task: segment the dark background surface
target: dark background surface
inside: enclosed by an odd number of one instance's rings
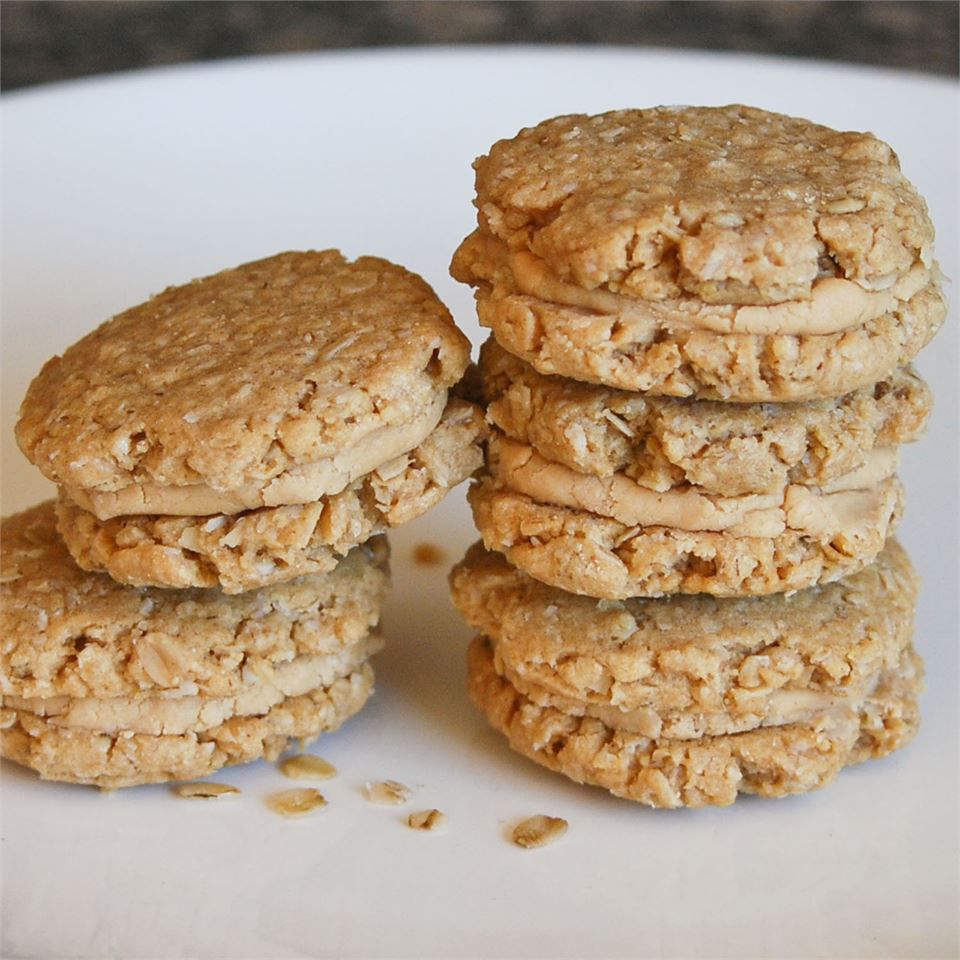
[[[744,51],[854,62],[958,76],[958,3],[953,0],[791,0],[787,3],[752,0],[657,2],[653,0],[367,0],[299,2],[267,0],[1,0],[0,17],[0,84],[6,89],[146,66],[269,53],[396,45],[460,43],[557,43],[638,45]]]

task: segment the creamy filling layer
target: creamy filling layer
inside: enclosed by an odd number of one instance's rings
[[[526,678],[523,673],[498,662],[495,655],[495,667],[500,675],[531,700],[541,706],[554,706],[566,713],[597,719],[612,729],[656,739],[662,735],[665,723],[682,729],[686,727],[696,728],[698,720],[733,718],[733,714],[708,714],[694,706],[687,711],[669,711],[662,714],[653,708],[645,706],[626,707],[589,701],[574,700]],[[841,693],[789,688],[763,691],[748,708],[743,706],[738,713],[750,716],[753,726],[780,725],[803,722],[820,713],[842,708],[858,707],[876,688],[880,675],[879,669],[875,674],[846,689]]]
[[[762,306],[712,305],[695,300],[647,301],[598,289],[590,290],[565,282],[554,274],[545,262],[528,251],[508,251],[506,260],[516,288],[520,293],[548,302],[614,316],[640,329],[700,330],[722,333],[770,335],[824,335],[854,328],[893,311],[900,304],[906,302],[932,281],[931,269],[919,261],[904,275],[883,290],[867,290],[854,281],[829,276],[815,282],[809,299]]]
[[[606,478],[587,475],[545,458],[529,446],[497,434],[491,441],[490,472],[503,486],[543,503],[567,507],[614,519],[628,526],[664,526],[689,531],[726,531],[742,537],[775,537],[790,529],[817,539],[832,538],[836,533],[881,522],[880,514],[886,497],[883,483],[894,475],[900,458],[897,447],[877,448],[865,454],[863,465],[821,487],[788,485],[777,493],[728,497],[708,494],[695,487],[683,487],[657,493],[621,473]]]
[[[238,513],[250,509],[307,503],[338,493],[355,480],[418,446],[438,424],[446,404],[446,394],[441,394],[423,415],[403,425],[382,427],[368,434],[360,444],[348,448],[327,459],[294,467],[264,484],[253,483],[228,491],[217,490],[205,484],[173,485],[169,486],[153,483],[135,484],[110,492],[84,490],[70,485],[62,488],[73,501],[103,521],[118,516],[148,514],[180,516],[201,516]]]
[[[263,715],[286,698],[300,696],[320,687],[329,687],[337,680],[353,672],[384,646],[382,636],[375,630],[362,640],[333,655],[306,655],[256,670],[244,667],[244,689],[233,697],[210,698],[197,695],[196,684],[188,684],[136,698],[74,698],[65,696],[48,698],[3,697],[3,707],[35,714],[54,726],[113,735],[124,732],[153,735],[179,735],[206,730],[219,725],[234,717]]]

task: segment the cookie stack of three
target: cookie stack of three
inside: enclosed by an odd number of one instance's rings
[[[226,764],[279,755],[291,739],[307,740],[336,727],[362,707],[374,687],[369,658],[381,647],[380,608],[389,584],[386,530],[420,515],[478,467],[485,428],[481,410],[455,393],[469,362],[469,344],[425,281],[386,261],[366,256],[350,263],[335,251],[283,254],[176,287],[110,320],[43,367],[24,399],[16,438],[27,457],[59,485],[59,498],[3,521],[3,635],[0,662],[3,755],[37,770],[44,777],[110,787],[206,775]]]
[[[923,201],[902,175],[893,150],[869,134],[846,133],[746,107],[653,109],[556,118],[498,143],[476,163],[479,227],[456,251],[451,273],[476,288],[477,314],[494,335],[481,352],[480,371],[490,424],[486,470],[468,495],[483,539],[451,575],[454,601],[480,635],[469,651],[472,698],[520,752],[573,778],[656,807],[726,804],[743,791],[776,797],[821,786],[846,765],[890,752],[915,732],[922,665],[911,643],[917,582],[908,559],[890,535],[903,513],[903,490],[896,474],[899,445],[919,437],[930,409],[930,391],[908,364],[941,325],[946,310],[931,253],[933,231]]]

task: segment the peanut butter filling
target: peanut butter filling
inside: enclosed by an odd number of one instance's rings
[[[653,491],[621,473],[606,478],[583,474],[541,456],[531,447],[497,434],[491,441],[490,472],[500,483],[539,502],[576,509],[611,518],[628,526],[662,526],[691,531],[725,531],[741,537],[776,537],[788,529],[819,539],[830,539],[839,532],[880,522],[885,499],[884,482],[894,475],[900,456],[896,447],[878,448],[865,454],[861,467],[820,488],[791,484],[772,494],[726,497],[708,494],[693,486],[677,487],[665,492]]]
[[[417,447],[437,426],[446,404],[446,393],[439,395],[426,413],[406,424],[382,427],[366,435],[363,443],[338,452],[335,456],[288,470],[263,485],[254,483],[223,492],[205,484],[175,485],[167,486],[155,483],[133,484],[111,492],[96,491],[67,486],[62,488],[74,502],[103,520],[125,515],[154,514],[177,516],[204,516],[214,514],[233,514],[251,509],[307,503],[338,493],[355,480]]]
[[[929,263],[925,251],[906,273],[873,290],[853,281],[838,277],[824,277],[814,282],[810,298],[763,305],[708,304],[694,298],[657,301],[619,295],[605,289],[589,289],[565,282],[552,271],[546,262],[527,250],[513,249],[482,231],[475,231],[463,245],[462,270],[467,275],[546,302],[614,317],[630,326],[631,337],[636,340],[651,339],[656,332],[693,330],[760,335],[824,335],[854,328],[888,314],[936,281],[937,265]]]
[[[598,289],[590,290],[567,283],[556,276],[545,262],[527,251],[509,251],[508,264],[518,291],[541,300],[620,317],[642,328],[679,330],[702,330],[720,333],[775,335],[823,335],[854,328],[893,311],[899,303],[906,302],[932,281],[931,270],[920,261],[888,288],[881,290],[866,290],[857,282],[837,277],[826,277],[815,282],[809,300],[788,301],[764,306],[711,305],[697,301],[645,301]]]
[[[765,689],[750,702],[739,703],[741,691],[735,691],[733,695],[738,697],[737,710],[755,718],[752,725],[745,725],[744,729],[770,725],[781,725],[806,721],[818,713],[857,705],[873,692],[880,676],[879,671],[871,677],[850,686],[843,694],[809,689],[784,688],[772,691]],[[612,729],[655,739],[663,735],[664,715],[650,706],[620,707],[615,704],[575,699],[527,679],[521,671],[514,670],[502,662],[495,651],[495,667],[500,675],[534,702],[542,706],[553,706],[567,713],[595,718]],[[688,711],[691,717],[667,716],[667,722],[671,727],[668,735],[675,736],[674,727],[693,726],[698,713],[695,707]]]
[[[153,735],[181,735],[213,728],[234,717],[263,715],[287,698],[304,695],[320,687],[327,687],[356,670],[383,646],[383,638],[375,631],[336,655],[304,655],[256,672],[246,669],[245,688],[235,696],[211,698],[198,695],[196,685],[188,682],[176,688],[156,691],[140,698],[73,698],[66,696],[43,698],[4,697],[4,707],[28,712],[45,719],[54,726],[110,734],[126,732]]]

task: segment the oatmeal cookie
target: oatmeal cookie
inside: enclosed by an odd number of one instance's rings
[[[16,429],[19,446],[44,475],[64,487],[73,500],[102,519],[133,514],[206,515],[309,502],[340,491],[362,475],[417,447],[435,427],[445,406],[447,391],[464,375],[470,346],[430,287],[420,277],[382,259],[366,256],[350,262],[336,251],[281,253],[168,290],[108,321],[45,365],[28,390]]]
[[[843,767],[886,755],[910,742],[919,724],[917,697],[921,686],[922,662],[911,649],[885,674],[870,695],[856,707],[844,707],[823,711],[807,721],[694,740],[658,739],[610,727],[597,718],[569,715],[555,708],[537,706],[496,673],[490,646],[481,636],[472,643],[468,656],[468,688],[472,700],[494,727],[506,736],[511,747],[538,763],[577,782],[600,786],[621,797],[656,808],[727,806],[742,792],[773,798],[814,790],[830,783]]]

